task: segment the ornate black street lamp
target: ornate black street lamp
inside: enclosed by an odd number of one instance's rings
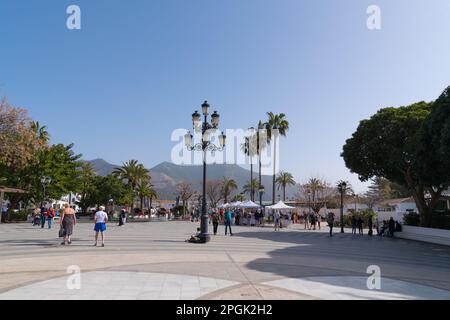
[[[208,219],[206,197],[206,159],[208,151],[214,152],[217,151],[221,151],[225,148],[226,140],[226,135],[222,132],[219,136],[219,146],[211,142],[211,135],[218,127],[220,117],[216,110],[211,116],[211,123],[208,122],[208,118],[210,105],[205,101],[202,105],[202,113],[204,117],[203,121],[201,120],[201,116],[196,110],[192,115],[193,127],[196,132],[201,131],[202,135],[201,142],[193,144],[193,135],[188,131],[184,136],[186,148],[191,151],[203,151],[203,179],[202,202],[202,207],[200,231],[200,235],[198,236],[202,243],[206,243],[210,240],[210,236],[208,233]]]
[[[52,179],[49,177],[46,176],[42,177],[40,181],[43,188],[43,199],[41,203],[41,207],[42,207],[46,197],[46,190],[47,186],[51,183]]]
[[[265,191],[265,190],[264,186],[260,184],[259,187],[259,192],[260,202],[260,206],[262,206],[262,198]]]
[[[341,229],[341,233],[344,233],[343,210],[344,212],[344,197],[346,194],[348,190],[348,183],[345,181],[339,181],[337,187],[338,191],[340,194],[340,219]]]

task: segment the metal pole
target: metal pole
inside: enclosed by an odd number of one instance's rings
[[[207,145],[204,141],[202,135],[203,157],[203,189],[202,193],[203,197],[202,202],[202,212],[200,229],[200,233],[199,237],[202,241],[204,243],[208,242],[210,239],[208,232],[208,216],[207,212],[206,191],[206,163],[207,149]],[[204,135],[207,129],[207,115],[204,116],[204,121],[202,133]]]
[[[340,212],[341,228],[341,233],[344,233],[343,215],[343,196],[344,194],[341,190],[341,205]]]
[[[260,190],[262,185],[261,176],[261,169],[262,171],[261,162],[261,157],[259,135],[259,129],[258,127],[257,136],[257,149],[258,159],[259,165],[258,163],[259,169],[259,190]],[[260,206],[262,206],[262,192],[259,192],[259,198]]]
[[[0,223],[3,223],[3,218],[4,220],[3,213],[3,209],[4,197],[4,193],[2,190],[0,193],[0,209],[1,213],[0,214],[1,214],[0,219]]]

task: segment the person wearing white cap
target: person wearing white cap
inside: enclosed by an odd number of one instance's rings
[[[96,232],[95,237],[95,242],[94,246],[98,246],[98,238],[99,232],[101,232],[102,240],[102,247],[106,246],[105,245],[105,240],[106,224],[108,220],[108,218],[107,213],[103,210],[105,210],[105,206],[100,206],[98,212],[96,212],[95,217],[95,224],[94,231]]]

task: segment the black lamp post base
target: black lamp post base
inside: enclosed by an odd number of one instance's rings
[[[210,241],[211,240],[211,236],[207,233],[202,233],[198,235],[199,240],[200,238],[200,243],[206,243]]]

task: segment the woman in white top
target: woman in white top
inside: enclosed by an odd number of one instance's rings
[[[95,236],[95,242],[94,246],[98,246],[98,238],[99,232],[101,232],[102,240],[102,247],[106,246],[105,245],[105,240],[106,224],[108,220],[108,217],[105,211],[104,212],[105,208],[104,206],[100,206],[98,212],[96,212],[94,220],[95,220],[95,225],[94,229],[96,233]]]

